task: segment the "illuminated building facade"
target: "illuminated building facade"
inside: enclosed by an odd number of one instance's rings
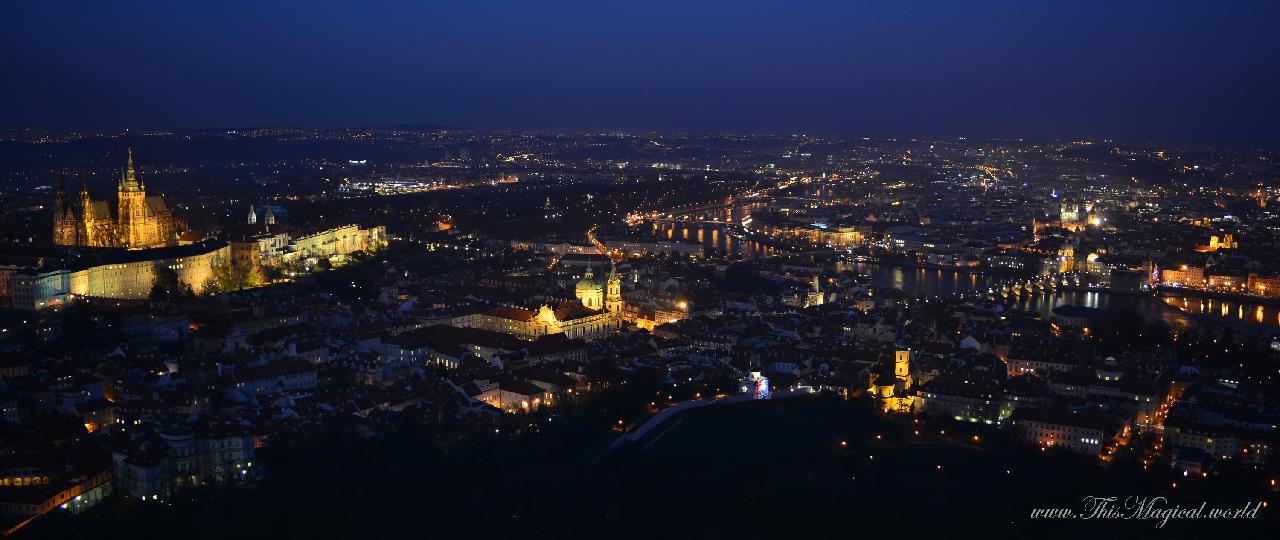
[[[158,196],[147,196],[144,183],[138,179],[130,150],[127,164],[118,185],[115,217],[111,212],[109,201],[91,201],[86,184],[82,180],[79,192],[74,198],[67,193],[64,182],[59,184],[55,202],[54,223],[54,243],[59,245],[97,247],[121,247],[133,249],[163,247],[175,245],[179,224],[165,204],[163,198]]]
[[[1257,274],[1249,274],[1247,284],[1248,292],[1262,296],[1267,296],[1275,298],[1280,296],[1280,276],[1261,276]]]
[[[688,318],[687,303],[683,303],[684,307],[674,310],[645,309],[640,306],[627,305],[623,308],[621,316],[622,320],[643,330],[653,331],[661,325],[682,320]]]
[[[123,299],[146,299],[150,294],[158,267],[166,267],[174,272],[180,282],[199,294],[213,279],[215,269],[229,263],[230,249],[225,242],[204,242],[190,245],[150,250],[107,253],[101,257],[77,267],[66,268],[25,270],[14,275],[11,281],[13,308],[18,309],[36,310],[68,303],[79,297],[89,297]]]
[[[1184,265],[1179,269],[1164,269],[1160,271],[1160,276],[1162,284],[1196,287],[1203,287],[1206,283],[1204,268],[1194,267],[1189,267]]]
[[[1221,239],[1216,235],[1211,236],[1207,245],[1196,245],[1195,250],[1199,252],[1215,252],[1224,249],[1238,249],[1238,244],[1234,239],[1233,235],[1228,233],[1223,235]]]
[[[308,264],[323,258],[341,257],[362,251],[375,251],[385,245],[386,241],[385,227],[381,226],[361,228],[353,223],[292,237],[280,255],[280,260],[287,263],[296,261]],[[277,244],[269,242],[264,246],[271,248]]]
[[[1020,408],[1012,413],[1012,420],[1018,434],[1025,440],[1039,445],[1045,448],[1063,448],[1071,451],[1095,456],[1099,456],[1109,439],[1106,423],[1098,417],[1087,414],[1062,413],[1057,411]]]
[[[475,398],[507,413],[525,412],[551,405],[555,397],[553,393],[529,382],[511,379],[504,379],[494,384],[487,385],[483,392]]]

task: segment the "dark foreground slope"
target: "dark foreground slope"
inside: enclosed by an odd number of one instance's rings
[[[1088,460],[1000,442],[998,435],[914,433],[916,429],[946,429],[880,419],[862,404],[815,397],[709,409],[687,417],[655,439],[618,450],[596,465],[589,464],[598,433],[585,434],[570,421],[523,436],[486,439],[444,452],[429,444],[403,441],[360,447],[311,463],[281,467],[252,487],[203,495],[197,501],[167,505],[114,503],[75,519],[54,516],[24,531],[24,537],[129,538],[727,538],[865,537],[876,533],[904,539],[937,535],[962,538],[995,533],[1048,537],[1190,537],[1216,531],[1246,536],[1277,524],[1269,508],[1261,510],[1258,521],[1171,521],[1159,530],[1155,521],[1033,520],[1027,517],[1035,507],[1068,507],[1079,510],[1082,496],[1168,496],[1172,504],[1235,506],[1259,498],[1218,479],[1189,480],[1174,490],[1164,476],[1121,466],[1102,468]]]

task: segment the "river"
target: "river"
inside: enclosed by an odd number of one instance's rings
[[[1047,294],[1025,294],[1020,297],[1011,295],[1007,301],[1011,307],[1036,312],[1047,318],[1056,306],[1068,304],[1104,309],[1132,306],[1149,319],[1160,318],[1172,327],[1182,329],[1191,327],[1200,319],[1218,318],[1236,329],[1250,329],[1257,326],[1280,327],[1280,308],[1262,305],[1161,293],[1157,296],[1143,295],[1123,295],[1082,291],[1060,291]],[[855,263],[845,267],[869,276],[875,286],[896,288],[915,295],[928,296],[943,296],[975,290],[984,291],[1002,286],[1016,278],[935,269],[925,269],[873,263]],[[756,241],[737,238],[726,232],[723,224],[663,221],[650,223],[656,237],[701,244],[707,249],[726,254],[750,257],[759,257],[780,254],[779,250]],[[722,209],[700,217],[731,220],[740,219],[751,211],[752,206],[742,205]]]
[[[1162,293],[1158,296],[1109,294],[1104,292],[1072,291],[1059,291],[1050,293],[1011,295],[1006,301],[1011,307],[1039,313],[1046,318],[1057,306],[1070,304],[1102,309],[1134,307],[1147,319],[1160,318],[1172,327],[1179,329],[1189,328],[1205,315],[1220,318],[1236,327],[1248,328],[1258,325],[1280,327],[1280,308],[1223,300],[1192,297]],[[976,290],[984,291],[999,287],[1015,278],[1010,278],[935,269],[925,269],[866,263],[856,263],[850,269],[869,276],[875,286],[897,288],[916,295],[942,296]]]
[[[748,239],[739,239],[726,232],[724,225],[661,221],[652,223],[653,230],[656,237],[692,243],[699,243],[707,250],[714,250],[720,253],[748,257],[762,257],[777,254],[777,250],[760,242]]]

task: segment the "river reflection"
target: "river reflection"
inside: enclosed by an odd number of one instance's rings
[[[1161,293],[1160,298],[1165,302],[1183,312],[1195,315],[1210,315],[1237,320],[1251,324],[1259,324],[1280,326],[1280,309],[1273,306],[1267,306],[1243,303],[1227,300],[1196,297],[1165,293]]]
[[[777,250],[769,246],[749,239],[739,239],[726,232],[723,225],[675,222],[657,222],[652,225],[655,235],[659,238],[663,238],[685,242],[702,244],[705,249],[714,250],[720,253],[749,257],[760,257],[773,255]]]
[[[769,203],[759,201],[748,203],[741,203],[725,206],[718,206],[714,208],[692,212],[681,213],[676,215],[676,219],[690,222],[713,221],[724,223],[739,223],[753,212],[767,208]]]
[[[1160,319],[1176,329],[1192,327],[1198,315],[1211,315],[1247,325],[1280,326],[1280,312],[1277,308],[1229,301],[1172,295],[1148,296],[1119,295],[1084,291],[1060,291],[1051,293],[1011,295],[1004,301],[1011,307],[1038,313],[1047,318],[1055,307],[1069,304],[1101,309],[1133,307],[1149,320]],[[934,269],[923,269],[884,265],[859,263],[851,265],[851,269],[869,276],[873,285],[900,289],[913,295],[928,296],[942,296],[971,291],[986,291],[1001,287],[1015,279]],[[1176,308],[1169,309],[1164,302]]]
[[[977,290],[984,291],[1001,286],[1011,279],[1002,279],[991,276],[932,269],[924,269],[864,263],[856,263],[845,267],[870,277],[873,285],[900,289],[910,294],[924,296],[942,296]]]

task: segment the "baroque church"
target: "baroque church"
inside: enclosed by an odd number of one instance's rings
[[[526,339],[536,339],[541,336],[551,334],[564,334],[567,338],[589,340],[615,333],[622,327],[623,298],[621,292],[621,277],[614,266],[603,280],[596,278],[592,269],[588,268],[582,279],[576,283],[574,292],[577,300],[563,302],[555,306],[543,304],[536,310],[507,306],[503,306],[480,313],[455,317],[452,323],[456,326],[478,328],[510,334]]]
[[[147,196],[144,183],[137,178],[130,148],[126,167],[119,181],[114,216],[109,201],[92,201],[83,178],[77,196],[69,196],[64,182],[60,181],[57,192],[54,216],[54,243],[58,245],[139,249],[172,246],[177,244],[177,235],[183,227],[167,207],[161,196]]]

